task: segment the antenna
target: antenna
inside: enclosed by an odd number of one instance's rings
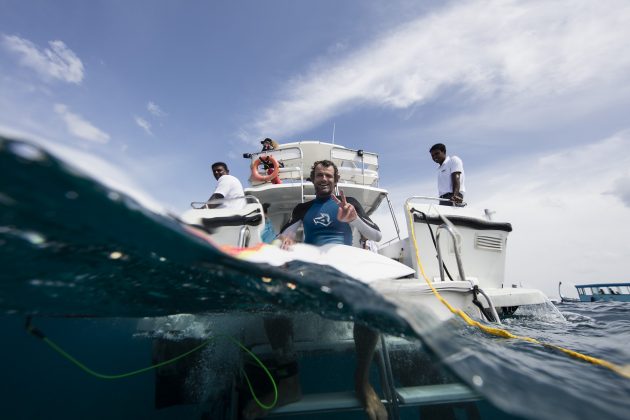
[[[332,144],[335,144],[335,123],[333,123],[333,129],[332,140]]]

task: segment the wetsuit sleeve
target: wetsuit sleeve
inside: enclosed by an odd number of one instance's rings
[[[293,209],[292,214],[290,219],[280,230],[279,235],[287,235],[295,239],[299,227],[303,224],[303,219],[307,211],[310,207],[309,203],[303,203],[299,204]]]
[[[298,220],[295,222],[290,224],[286,224],[283,228],[279,235],[285,235],[290,237],[293,239],[295,239],[300,226],[302,225],[302,220]]]
[[[382,237],[379,227],[368,217],[361,205],[357,200],[351,197],[347,197],[346,199],[348,203],[353,205],[357,213],[358,217],[353,221],[349,223],[351,227],[357,229],[357,231],[367,239],[374,241],[380,241]]]

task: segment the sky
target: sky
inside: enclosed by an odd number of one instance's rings
[[[630,222],[630,4],[627,0],[425,1],[320,0],[164,1],[0,0],[0,134],[37,142],[112,187],[128,192],[147,204],[180,214],[193,201],[207,200],[215,186],[209,164],[224,160],[244,185],[250,168],[242,153],[259,151],[261,138],[270,137],[281,143],[300,140],[331,141],[334,127],[335,143],[380,154],[380,186],[389,190],[394,205],[400,208],[407,196],[436,194],[436,166],[427,151],[434,142],[446,143],[448,153],[463,159],[466,176],[466,199],[471,207],[495,210],[495,220],[510,221],[514,229],[508,241],[507,282],[540,289],[555,298],[559,280],[566,295],[576,295],[571,284],[630,281]]]

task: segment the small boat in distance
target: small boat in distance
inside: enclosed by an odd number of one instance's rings
[[[580,302],[580,299],[578,298],[572,298],[563,296],[561,289],[562,282],[559,282],[558,287],[558,293],[560,298],[560,302],[564,303],[567,302]],[[556,303],[558,302],[554,300],[553,302]]]
[[[617,301],[630,302],[630,283],[597,283],[594,284],[575,285],[579,296],[581,302],[609,301]]]

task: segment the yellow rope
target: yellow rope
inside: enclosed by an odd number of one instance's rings
[[[504,329],[485,325],[473,319],[460,309],[455,308],[446,301],[435,288],[427,276],[421,263],[420,257],[413,224],[413,215],[407,205],[406,207],[410,228],[410,232],[415,249],[416,259],[422,276],[436,297],[453,313],[460,316],[468,325],[476,327],[489,334],[505,338],[516,339],[529,342],[562,352],[572,357],[600,366],[605,367],[626,378],[630,378],[630,365],[621,366],[608,361],[590,356],[568,349],[552,344],[540,342],[539,340],[529,337],[515,335]]]

